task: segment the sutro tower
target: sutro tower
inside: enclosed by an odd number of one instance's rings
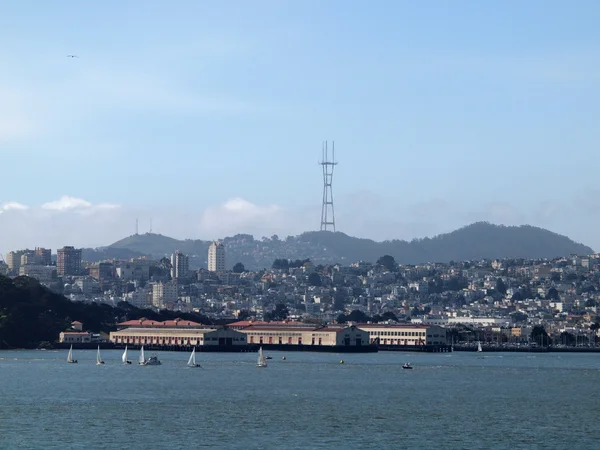
[[[322,204],[321,225],[320,227],[321,231],[327,231],[329,227],[336,231],[333,199],[332,184],[334,168],[338,163],[335,160],[335,145],[332,141],[331,160],[329,158],[328,144],[325,140],[322,150],[322,159],[319,164],[322,166],[323,176],[323,195]]]

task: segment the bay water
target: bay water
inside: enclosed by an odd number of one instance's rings
[[[272,448],[303,449],[339,448],[382,449],[532,449],[600,449],[599,405],[600,383],[600,354],[536,353],[499,353],[481,354],[457,352],[450,354],[383,352],[372,354],[350,354],[287,352],[265,352],[272,357],[267,368],[256,368],[256,353],[197,353],[196,357],[202,368],[187,368],[188,353],[158,352],[162,366],[138,366],[137,351],[129,351],[130,366],[120,363],[121,351],[102,351],[106,365],[96,366],[96,351],[73,351],[78,364],[66,364],[67,351],[0,351],[0,449],[162,449],[209,448],[256,449]],[[414,370],[402,370],[402,364],[411,361]]]

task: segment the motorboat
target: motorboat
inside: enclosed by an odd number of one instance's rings
[[[408,363],[404,363],[402,367],[404,369],[413,369],[413,367],[409,364],[411,363],[406,362]]]

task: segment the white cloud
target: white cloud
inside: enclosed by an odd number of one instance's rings
[[[276,205],[257,205],[241,198],[233,198],[221,205],[208,207],[200,216],[198,230],[201,235],[219,237],[239,233],[245,233],[266,235],[279,234],[290,228],[296,228],[291,220],[291,214]]]
[[[83,199],[67,196],[62,196],[61,198],[55,201],[45,203],[40,207],[45,210],[62,212],[69,211],[76,211],[81,212],[97,210],[101,210],[114,209],[119,207],[119,205],[104,203],[95,205]]]
[[[0,207],[0,211],[22,210],[27,210],[29,207],[20,203],[16,202],[6,202]]]

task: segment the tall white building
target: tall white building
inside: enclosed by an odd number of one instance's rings
[[[214,272],[225,272],[225,249],[222,243],[213,241],[209,248],[208,253],[208,270]]]
[[[152,285],[152,306],[162,309],[166,307],[168,303],[172,302],[175,303],[178,301],[178,286],[175,281],[171,281],[166,283],[156,283]]]
[[[179,279],[186,278],[189,273],[189,261],[188,256],[177,250],[171,257],[171,277],[174,279]]]

